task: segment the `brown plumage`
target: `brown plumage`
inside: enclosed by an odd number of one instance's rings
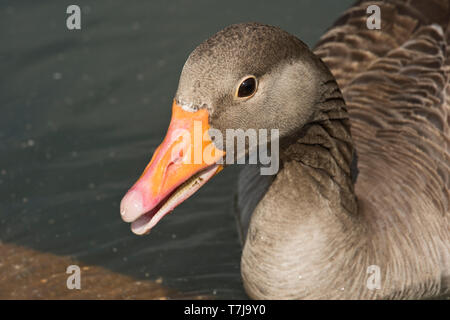
[[[406,1],[366,2],[362,1],[347,11],[321,39],[314,51],[329,67],[341,89],[348,109],[354,146],[358,155],[359,176],[354,188],[348,178],[350,159],[349,138],[345,134],[346,120],[326,121],[311,127],[315,130],[285,150],[288,159],[254,212],[242,260],[244,282],[250,296],[257,298],[421,298],[448,294],[450,285],[450,232],[449,228],[450,140],[449,68],[450,54],[449,1]],[[382,29],[377,31],[365,28],[367,16],[366,9],[370,4],[377,4],[382,10]],[[382,285],[380,290],[369,290],[366,285],[368,265],[379,265],[381,272]],[[240,191],[260,187],[265,191],[270,183],[250,183],[241,177]],[[244,212],[250,201],[245,195],[239,206]],[[324,205],[331,207],[336,216],[330,217]],[[305,210],[315,216],[292,213]],[[343,162],[336,154],[346,158]],[[299,162],[303,169],[295,168]]]
[[[243,247],[241,271],[246,292],[253,298],[298,299],[326,298],[330,299],[425,298],[448,295],[450,291],[450,223],[449,219],[450,137],[450,6],[449,0],[419,1],[390,0],[385,2],[361,1],[347,11],[322,38],[313,52],[297,38],[278,28],[257,23],[236,24],[220,31],[195,49],[184,65],[174,103],[186,112],[207,114],[209,125],[226,136],[226,129],[280,129],[280,169],[275,176],[261,176],[257,165],[246,165],[240,174],[237,192],[236,210]],[[121,214],[127,218],[134,209],[131,221],[148,217],[150,222],[155,213],[142,209],[144,193],[140,193],[138,205],[126,197]],[[259,82],[253,96],[243,99],[234,95],[243,78],[250,75]],[[366,7],[376,3],[381,9],[381,30],[368,30]],[[367,285],[373,265],[380,271],[380,287],[375,289]],[[164,183],[167,172],[161,169],[157,177],[150,183]],[[170,194],[157,196],[169,199],[153,204],[159,206],[172,200]],[[248,142],[245,153],[255,147]],[[155,168],[164,162],[156,160]]]

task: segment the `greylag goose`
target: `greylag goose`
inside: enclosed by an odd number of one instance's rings
[[[450,293],[450,225],[449,221],[450,145],[450,1],[361,1],[347,11],[321,39],[313,51],[297,38],[277,27],[256,23],[230,25],[201,44],[190,54],[183,68],[172,108],[172,119],[166,136],[142,175],[121,201],[121,215],[136,234],[145,234],[165,215],[190,196],[224,167],[222,160],[230,153],[223,147],[230,141],[219,141],[211,132],[220,132],[224,138],[228,129],[278,129],[279,139],[268,140],[265,146],[279,142],[279,169],[276,175],[260,175],[261,165],[244,165],[238,181],[237,207],[239,227],[243,240],[241,271],[244,287],[250,298],[261,299],[403,299],[436,297]],[[381,13],[381,30],[367,29],[367,6],[377,4]],[[208,149],[209,160],[185,161],[188,154],[200,155]],[[184,137],[180,131],[200,135],[200,142]],[[243,155],[249,155],[256,146],[247,141]]]

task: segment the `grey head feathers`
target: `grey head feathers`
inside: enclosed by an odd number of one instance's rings
[[[320,99],[322,92],[321,83],[332,77],[328,70],[318,58],[312,54],[306,45],[297,38],[279,28],[257,23],[244,23],[229,26],[198,46],[189,57],[182,71],[176,96],[178,103],[192,110],[206,107],[210,112],[210,122],[213,127],[220,130],[242,128],[264,129],[279,128],[282,135],[287,135],[303,126],[313,115],[313,105]],[[234,94],[242,79],[250,74],[258,79],[258,90],[252,99],[236,99]],[[255,117],[257,113],[265,116]]]

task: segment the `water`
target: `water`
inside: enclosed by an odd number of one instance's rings
[[[121,198],[138,177],[163,137],[170,119],[171,103],[182,67],[189,53],[202,41],[229,24],[248,21],[256,21],[279,26],[296,35],[311,47],[339,15],[352,1],[281,1],[266,3],[255,1],[135,1],[75,1],[82,8],[82,31],[69,31],[66,27],[66,9],[73,1],[2,1],[0,7],[0,297],[48,298],[139,297],[147,298],[184,297],[246,298],[239,272],[240,246],[232,212],[233,191],[236,181],[237,167],[223,171],[192,197],[160,222],[150,235],[143,237],[135,236],[120,218],[119,205]],[[77,297],[64,288],[66,279],[65,268],[74,261],[87,267],[82,275],[90,276]]]

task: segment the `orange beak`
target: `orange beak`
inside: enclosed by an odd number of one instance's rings
[[[224,151],[216,148],[208,133],[209,127],[208,119],[209,115],[207,110],[203,109],[194,112],[186,111],[174,101],[172,111],[172,116],[168,131],[162,143],[156,150],[151,160],[138,180],[121,201],[121,211],[122,219],[127,222],[132,222],[132,231],[137,234],[146,234],[164,216],[170,212],[179,204],[189,197],[224,167],[216,163],[226,155]]]

